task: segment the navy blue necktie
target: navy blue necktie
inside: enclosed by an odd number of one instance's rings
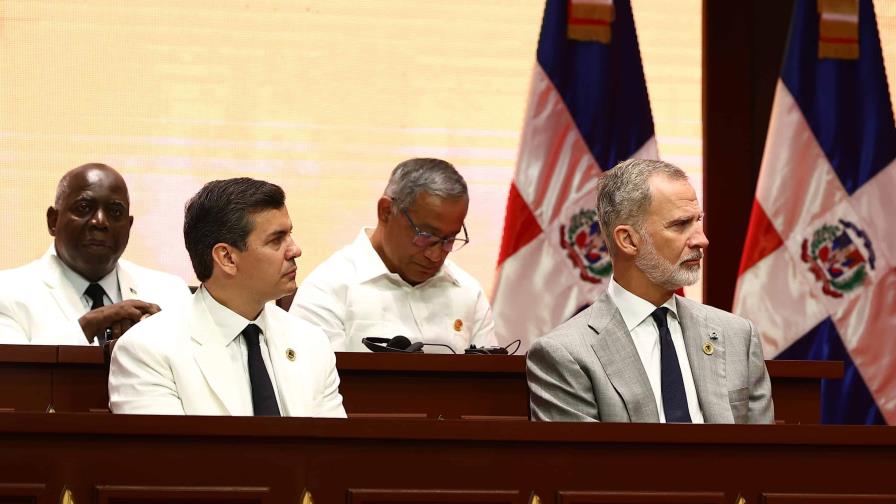
[[[242,332],[246,342],[248,351],[248,365],[254,416],[281,416],[271,379],[262,357],[259,337],[261,330],[256,324],[249,324]]]
[[[669,309],[661,306],[650,314],[655,322],[659,331],[659,336],[661,355],[661,390],[663,407],[666,422],[691,423],[692,421],[689,412],[681,371],[669,328],[667,324],[667,314]]]

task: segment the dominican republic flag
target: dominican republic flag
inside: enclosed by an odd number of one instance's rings
[[[872,1],[798,0],[795,6],[782,71],[777,87],[734,303],[735,312],[752,320],[760,330],[766,358],[786,359],[830,359],[845,361],[845,379],[822,382],[822,411],[824,423],[896,423],[896,211],[896,132]]]
[[[603,171],[628,158],[657,158],[653,124],[631,8],[628,0],[547,0],[515,175],[511,186],[499,259],[493,307],[499,342],[506,344],[520,338],[524,352],[533,341],[593,302],[606,287],[612,268],[596,219],[596,177]]]

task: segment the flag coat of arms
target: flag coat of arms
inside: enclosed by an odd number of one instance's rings
[[[595,214],[597,175],[628,158],[657,158],[653,124],[631,8],[628,0],[547,0],[543,18],[517,166],[510,191],[499,258],[493,304],[498,340],[505,344],[520,338],[522,351],[528,350],[530,343],[593,302],[605,288],[613,271]]]
[[[896,216],[896,131],[872,0],[798,0],[795,6],[781,73],[777,88],[734,303],[734,312],[751,319],[760,331],[766,358],[844,360],[845,379],[823,381],[822,416],[825,423],[896,423],[896,233],[890,220]]]

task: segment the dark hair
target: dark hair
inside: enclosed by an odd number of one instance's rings
[[[279,209],[285,205],[285,193],[279,186],[263,181],[243,177],[224,180],[218,180],[207,183],[186,203],[184,221],[184,242],[192,263],[194,271],[199,281],[206,281],[211,277],[213,269],[212,250],[217,243],[225,243],[245,251],[248,237],[254,227],[253,214],[266,210]]]

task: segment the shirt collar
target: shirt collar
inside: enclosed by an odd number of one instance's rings
[[[62,276],[72,286],[79,296],[83,296],[90,282],[72,269],[59,257],[54,245],[50,247],[49,254],[59,265]],[[118,277],[118,265],[113,270],[97,282],[104,290],[106,294],[113,303],[120,302],[122,299],[119,286]]]
[[[653,304],[628,291],[615,281],[612,276],[607,289],[607,292],[620,312],[628,330],[631,331],[639,325],[657,309]],[[674,294],[661,306],[668,308],[674,314],[677,320],[677,305]]]
[[[258,325],[263,334],[267,334],[267,303],[256,319],[251,321],[245,318],[221,304],[201,285],[198,294],[215,324],[218,329],[218,335],[222,344],[227,345],[237,337],[250,323]]]
[[[386,276],[392,282],[412,287],[397,274],[389,271],[382,259],[373,247],[370,241],[374,228],[368,227],[363,227],[351,246],[357,250],[359,260],[357,264],[358,281],[362,283]],[[414,287],[419,287],[445,280],[460,285],[455,275],[451,274],[452,264],[447,260],[433,277]]]

